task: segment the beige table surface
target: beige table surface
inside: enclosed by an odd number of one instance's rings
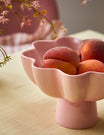
[[[104,135],[104,100],[99,101],[97,102],[98,112],[98,123],[94,127],[84,130],[77,130],[67,129],[60,126],[55,122],[56,101],[56,99],[54,98],[49,97],[40,91],[40,89],[35,85],[31,82],[25,73],[21,63],[20,53],[17,53],[12,55],[12,59],[7,65],[2,68],[0,68],[0,135]],[[73,35],[73,36],[81,38],[103,38],[104,40],[104,35],[93,31],[88,30],[88,31],[81,32]]]

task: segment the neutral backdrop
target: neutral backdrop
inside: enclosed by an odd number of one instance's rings
[[[104,33],[104,0],[93,0],[92,2],[88,2],[86,6],[82,7],[80,3],[80,0],[56,0],[58,5],[60,17],[61,21],[63,22],[65,26],[68,30],[68,34],[71,34],[79,32],[84,30],[88,30],[89,29],[94,30],[98,32]]]

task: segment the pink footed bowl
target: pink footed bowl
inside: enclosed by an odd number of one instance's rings
[[[25,71],[29,77],[33,82],[34,83],[39,86],[39,87],[43,92],[49,96],[57,98],[56,115],[56,122],[62,126],[67,128],[78,129],[83,129],[88,128],[94,126],[97,122],[97,112],[96,101],[104,98],[104,73],[90,71],[90,72],[83,73],[78,75],[69,75],[65,73],[60,70],[52,68],[42,68],[41,66],[42,62],[42,58],[45,52],[49,49],[58,46],[65,46],[73,49],[78,53],[80,47],[85,40],[83,40],[69,36],[66,36],[58,38],[55,40],[42,40],[36,41],[32,43],[32,49],[27,50],[22,53],[21,56],[22,61],[23,65]]]

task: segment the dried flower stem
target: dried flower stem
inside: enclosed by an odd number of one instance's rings
[[[0,46],[0,51],[3,57],[3,58],[0,62],[0,67],[2,67],[5,63],[6,65],[6,61],[7,63],[11,58],[11,57],[7,55],[6,51]]]
[[[48,19],[45,15],[41,14],[42,13],[36,10],[34,8],[33,11],[39,13],[39,16],[42,18],[46,19],[49,24],[50,24],[52,29],[55,36],[54,39],[58,37],[58,33],[56,31],[54,26],[58,27],[60,29],[64,30],[64,28],[56,24],[55,24]]]

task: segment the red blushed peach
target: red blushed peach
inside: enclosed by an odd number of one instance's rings
[[[45,68],[55,68],[59,69],[64,72],[68,74],[75,75],[77,72],[77,68],[72,64],[61,60],[53,59],[45,59],[47,60],[43,60],[42,67]]]
[[[42,67],[47,68],[55,68],[59,69],[68,74],[72,74],[75,75],[77,70],[77,68],[79,65],[80,59],[77,53],[78,52],[76,52],[73,50],[67,47],[63,47],[62,46],[58,47],[52,48],[45,53],[43,57],[42,66]]]
[[[66,47],[61,46],[59,47],[55,47],[50,49],[44,54],[43,59],[55,59],[62,60],[68,62],[72,64],[76,67],[78,67],[80,60],[79,55],[78,57],[77,51],[76,53],[73,49]]]
[[[103,62],[104,64],[104,41],[96,39],[88,39],[90,40],[86,40],[83,44],[80,49],[79,56],[80,54],[81,61],[87,60],[90,59],[95,59]]]
[[[86,60],[80,63],[78,69],[77,73],[79,74],[90,71],[103,72],[104,74],[104,64],[100,61],[92,59],[88,60]]]

